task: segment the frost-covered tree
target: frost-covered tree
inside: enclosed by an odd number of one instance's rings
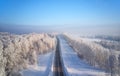
[[[27,65],[31,64],[32,65],[36,65],[37,63],[37,56],[40,54],[50,52],[52,50],[54,50],[55,44],[55,36],[53,36],[46,34],[38,34],[34,33],[30,34],[18,35],[7,33],[0,33],[0,76],[19,76],[21,75],[17,72],[20,70],[27,68]]]
[[[5,60],[3,56],[3,48],[2,50],[3,46],[1,39],[0,41],[0,76],[5,76],[5,67],[4,69],[5,65]]]
[[[110,55],[109,58],[109,65],[111,73],[111,76],[115,76],[116,72],[116,63],[117,61],[115,55]]]
[[[64,36],[65,38],[73,49],[78,53],[80,57],[83,57],[81,58],[87,61],[87,62],[96,67],[102,68],[103,69],[107,69],[108,66],[105,65],[107,65],[106,62],[108,59],[109,55],[109,51],[110,50],[106,49],[100,45],[93,42],[89,42],[88,40],[88,42],[79,38],[80,39],[76,38],[72,38],[71,36],[65,35]]]
[[[120,76],[120,54],[118,57],[118,70],[119,76]]]

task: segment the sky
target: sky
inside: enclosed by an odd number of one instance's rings
[[[0,0],[0,31],[10,32],[17,33],[39,32],[73,32],[83,34],[102,34],[119,35],[120,31],[119,32],[120,24],[120,0]]]

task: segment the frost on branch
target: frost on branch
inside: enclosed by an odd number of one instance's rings
[[[20,76],[20,74],[16,72],[18,72],[20,70],[27,68],[27,65],[36,65],[37,63],[37,57],[39,54],[43,54],[54,50],[55,42],[55,36],[51,34],[36,34],[34,33],[30,34],[18,35],[6,33],[1,32],[3,33],[0,33],[0,76]]]
[[[120,70],[120,51],[118,43],[119,45],[120,43],[115,41],[116,42],[110,41],[108,42],[107,40],[103,42],[102,40],[102,42],[98,42],[90,41],[83,39],[79,37],[74,37],[67,34],[62,35],[64,36],[64,37],[68,42],[71,47],[77,52],[78,56],[87,62],[95,67],[96,67],[106,70],[108,72],[112,72],[112,74],[115,73],[114,75],[115,76],[115,74],[118,74]]]

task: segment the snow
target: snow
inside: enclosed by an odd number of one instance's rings
[[[92,66],[88,64],[84,61],[82,60],[78,57],[76,52],[74,52],[74,51],[69,45],[65,39],[61,36],[59,36],[60,43],[61,55],[62,60],[61,58],[64,67],[64,71],[67,76],[107,76],[105,75],[109,76],[109,75],[107,72],[106,74],[104,70],[101,70]]]
[[[61,36],[59,36],[60,44],[60,48],[61,58],[63,69],[65,76],[109,76],[109,73],[107,73],[103,70],[96,68],[90,65],[84,61],[79,58],[77,54],[72,48],[73,47],[70,47],[66,40]],[[25,76],[53,76],[53,70],[54,54],[55,54],[54,51],[46,54],[40,55],[39,54],[38,60],[38,64],[36,65],[29,65],[29,68],[25,70],[21,71],[22,75]]]
[[[99,42],[103,39],[91,38],[83,38],[81,37],[79,38],[85,41],[97,42]]]
[[[36,65],[30,65],[29,64],[28,69],[21,71],[22,75],[25,76],[45,76],[49,75],[51,71],[52,61],[54,52],[51,52],[46,54],[40,55],[38,57],[38,64]]]

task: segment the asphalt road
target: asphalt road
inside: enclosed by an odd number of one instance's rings
[[[61,61],[60,57],[61,59],[60,54],[59,43],[59,39],[57,37],[57,44],[56,48],[54,61],[53,70],[53,75],[56,76],[64,76],[62,66]]]

